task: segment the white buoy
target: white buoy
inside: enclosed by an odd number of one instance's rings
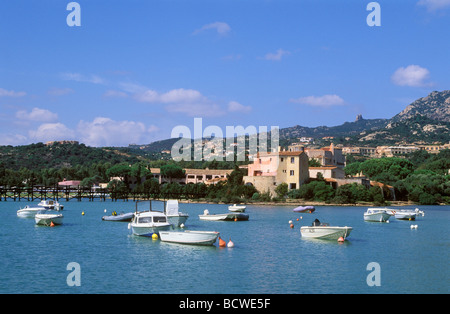
[[[287,223],[292,224],[292,220],[288,220],[290,221]]]
[[[228,248],[233,248],[234,247],[234,243],[230,240],[232,239],[230,239],[227,245]]]
[[[185,225],[182,223],[181,225],[180,223],[180,228],[184,228]]]
[[[104,213],[108,212],[106,211],[108,210],[104,209]]]

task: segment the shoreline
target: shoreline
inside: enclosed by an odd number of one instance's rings
[[[404,201],[392,201],[388,204],[382,205],[375,205],[369,202],[362,202],[354,204],[344,204],[330,203],[315,201],[308,202],[308,201],[289,200],[285,202],[250,202],[246,203],[244,202],[238,204],[246,205],[269,206],[332,206],[341,207],[345,206],[364,207],[386,207],[391,206],[395,207],[406,206],[422,206],[416,203]],[[234,205],[230,203],[218,202],[214,202],[202,200],[177,200],[181,203],[204,204],[213,204]],[[440,204],[438,205],[429,205],[432,206],[448,206],[445,204]],[[162,199],[158,201],[163,201]]]

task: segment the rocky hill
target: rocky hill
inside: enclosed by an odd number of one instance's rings
[[[332,136],[341,143],[351,145],[386,145],[410,143],[436,143],[434,142],[446,143],[450,142],[450,90],[440,92],[434,91],[427,96],[419,99],[410,104],[401,112],[390,119],[363,119],[361,115],[357,116],[356,121],[352,122],[347,122],[339,126],[331,127],[320,126],[315,128],[310,128],[298,126],[291,127],[280,130],[280,140],[284,143],[292,142],[299,137],[313,137],[318,140],[320,145],[320,138]]]
[[[433,120],[440,121],[450,122],[450,90],[440,92],[434,91],[427,96],[422,98],[418,99],[409,105],[401,112],[395,116],[390,120],[396,122],[412,118],[417,115],[425,116]]]

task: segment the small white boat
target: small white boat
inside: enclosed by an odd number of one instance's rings
[[[195,231],[187,230],[183,232],[167,231],[159,231],[161,241],[166,242],[185,244],[200,245],[213,245],[216,241],[220,233],[215,231]]]
[[[188,219],[189,215],[186,213],[179,212],[178,200],[168,200],[166,205],[165,212],[166,215],[170,224],[176,227],[180,227],[183,223],[184,225],[187,219]]]
[[[395,216],[396,219],[403,220],[415,220],[417,216],[421,215],[424,216],[424,212],[419,210],[417,207],[415,210],[409,209],[402,209],[398,210],[394,209],[388,209],[387,211],[391,216]]]
[[[386,210],[387,209],[377,208],[368,208],[366,212],[364,214],[364,221],[381,222],[387,222],[391,216]]]
[[[344,239],[348,237],[353,229],[352,227],[348,227],[346,226],[342,227],[338,226],[331,226],[327,223],[320,223],[315,224],[314,222],[312,226],[304,226],[300,228],[300,230],[302,237],[307,238],[326,239],[333,240],[337,240],[342,237]]]
[[[164,213],[160,212],[152,211],[148,211],[144,212],[139,212],[135,213],[134,217],[129,226],[131,227],[133,234],[141,236],[151,236],[156,233],[157,235],[161,231],[169,230],[171,228],[171,224],[168,222],[167,217]]]
[[[315,211],[315,207],[313,206],[300,206],[293,209],[294,212],[307,213],[311,213]]]
[[[417,207],[415,210],[408,209],[404,210],[398,210],[394,211],[394,215],[396,219],[403,220],[415,220],[417,216],[421,215],[424,216],[424,212],[419,210]]]
[[[18,217],[27,218],[34,218],[37,213],[43,210],[43,207],[31,207],[28,205],[26,205],[22,210],[22,208],[17,211],[17,215]]]
[[[238,205],[234,204],[234,205],[228,207],[229,210],[233,212],[245,212],[246,206],[242,205]]]
[[[115,212],[113,212],[112,215],[108,216],[104,216],[103,215],[102,220],[107,221],[115,221],[130,222],[132,219],[134,215],[134,213],[133,212],[129,213],[122,213],[118,214]]]
[[[248,214],[236,212],[236,213],[213,214],[210,214],[206,208],[203,215],[199,215],[199,219],[201,220],[214,221],[241,221],[250,219]]]
[[[41,200],[41,202],[37,205],[46,209],[58,210],[57,211],[63,210],[64,206],[58,202],[53,200]]]
[[[61,214],[54,213],[54,211],[52,210],[44,210],[40,209],[42,210],[36,214],[35,217],[35,221],[37,225],[42,225],[46,226],[55,225],[61,225],[63,221],[63,215]]]

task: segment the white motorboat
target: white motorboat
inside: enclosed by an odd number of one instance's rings
[[[394,215],[396,219],[403,220],[415,220],[417,216],[421,215],[424,216],[424,212],[419,210],[417,207],[415,210],[410,209],[402,210],[398,210],[394,211]]]
[[[189,215],[186,213],[179,212],[178,200],[168,200],[166,205],[165,212],[166,215],[170,224],[174,226],[179,227],[183,224],[185,224],[186,220],[188,219]]]
[[[233,212],[245,212],[246,206],[242,205],[238,205],[234,204],[234,205],[228,207],[229,210]]]
[[[58,202],[53,200],[41,200],[41,202],[37,205],[46,209],[58,210],[57,211],[63,210],[64,206]]]
[[[199,215],[199,219],[201,220],[214,221],[239,221],[246,220],[250,219],[248,214],[238,212],[234,213],[214,214],[210,214],[208,210],[207,209],[205,209],[203,215]]]
[[[409,209],[399,209],[401,210],[391,209],[387,210],[387,211],[391,216],[395,216],[396,219],[403,220],[415,220],[417,216],[421,215],[424,216],[424,212],[419,210],[417,207],[415,210]]]
[[[213,245],[216,241],[220,233],[215,231],[195,231],[187,230],[183,232],[167,231],[160,231],[160,235],[161,241],[166,242],[185,244],[200,245]]]
[[[378,208],[368,208],[366,212],[364,214],[364,221],[381,222],[387,222],[391,216],[387,211],[386,209]]]
[[[43,207],[31,207],[28,205],[26,205],[22,210],[22,208],[17,211],[17,215],[18,217],[27,218],[34,218],[37,213],[43,210]]]
[[[402,211],[396,211],[394,215],[396,219],[403,220],[415,220],[416,218],[416,213],[412,212]]]
[[[35,221],[37,225],[51,226],[52,224],[55,225],[61,225],[63,221],[63,215],[61,214],[54,213],[54,211],[52,210],[44,210],[40,209],[42,210],[36,214],[35,217]]]
[[[131,227],[133,234],[141,236],[151,236],[156,233],[157,235],[161,231],[169,230],[171,228],[171,224],[168,222],[167,217],[164,213],[160,212],[152,211],[148,211],[144,212],[139,212],[135,213],[134,217],[129,226]]]
[[[312,226],[304,226],[300,228],[300,230],[302,237],[307,238],[326,239],[333,240],[337,240],[342,237],[344,239],[348,237],[353,229],[352,227],[344,226],[345,227],[335,226],[331,226],[327,223],[322,223],[318,222],[313,224]]]

